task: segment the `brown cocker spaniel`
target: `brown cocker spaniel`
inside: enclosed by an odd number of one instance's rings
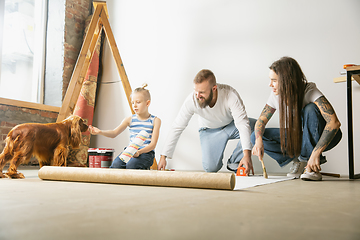
[[[23,174],[17,172],[17,168],[20,164],[25,163],[33,156],[34,156],[38,159],[40,167],[45,165],[60,166],[65,166],[69,150],[68,146],[75,148],[79,148],[81,141],[81,132],[87,131],[88,127],[80,117],[73,115],[62,121],[57,123],[40,124],[38,123],[28,123],[17,125],[9,132],[5,141],[6,144],[0,156],[0,178],[8,177],[11,178],[25,178]],[[2,172],[4,165],[10,161],[10,165],[5,176]]]

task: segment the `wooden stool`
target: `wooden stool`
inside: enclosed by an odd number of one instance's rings
[[[153,165],[149,168],[152,170],[157,170],[157,165],[156,158],[154,158]]]

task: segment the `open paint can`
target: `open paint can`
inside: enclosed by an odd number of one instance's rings
[[[108,168],[111,166],[113,158],[113,154],[115,151],[114,149],[108,148],[90,148],[88,149],[89,163],[89,168]]]

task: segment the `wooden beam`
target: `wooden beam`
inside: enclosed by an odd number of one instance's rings
[[[345,76],[341,76],[343,77],[338,77],[333,79],[333,81],[334,83],[345,82],[347,81],[347,77]],[[352,77],[352,81],[354,81],[354,80],[358,82],[360,85],[360,76],[358,75],[353,75]]]
[[[106,2],[101,1],[93,2],[95,8],[95,12],[92,17],[77,61],[65,96],[57,120],[57,122],[61,121],[73,113],[75,107],[81,90],[82,85],[87,73],[98,39],[103,28],[104,30],[121,79],[125,91],[126,97],[132,113],[134,114],[131,103],[130,96],[132,91],[116,44],[108,19],[108,13],[106,5]]]
[[[351,71],[360,70],[360,65],[354,65],[356,66],[351,66],[346,68],[347,71]]]
[[[109,45],[115,61],[121,80],[123,87],[125,91],[128,103],[132,113],[134,114],[134,111],[133,111],[131,102],[130,97],[132,91],[126,74],[125,69],[116,44],[108,19],[105,12],[102,12],[101,16],[101,20],[106,34]]]
[[[360,65],[354,65],[356,66],[351,66],[346,68],[346,71],[355,71],[360,70]],[[359,85],[360,83],[360,76],[358,75],[352,75],[352,80],[358,81],[357,82]]]
[[[98,24],[90,43],[88,51],[87,51],[85,59],[81,69],[80,74],[74,87],[71,95],[69,96],[70,100],[70,107],[69,105],[68,112],[69,112],[65,118],[68,116],[73,113],[75,107],[79,96],[81,91],[82,85],[86,76],[89,67],[95,50],[96,44],[100,35],[101,30],[100,21],[98,21]]]
[[[64,98],[63,103],[58,116],[57,123],[63,120],[70,115],[71,115],[74,109],[76,102],[77,101],[73,102],[74,96],[76,92],[74,92],[78,89],[78,85],[82,86],[83,79],[80,78],[81,71],[83,68],[91,41],[94,36],[95,30],[98,24],[99,18],[100,20],[100,15],[103,9],[102,7],[96,8],[90,23],[89,28],[85,37],[81,50],[68,86],[66,94]],[[80,88],[81,91],[81,86]],[[77,96],[78,98],[78,93]]]
[[[109,18],[109,16],[107,8],[106,1],[94,1],[93,4],[95,10],[99,5],[103,5],[102,6],[105,11],[107,18]]]
[[[0,104],[12,106],[27,108],[32,109],[43,110],[47,111],[54,112],[58,113],[60,111],[60,107],[52,106],[36,103],[23,101],[11,99],[4,98],[0,98]]]
[[[360,75],[353,75],[352,78],[353,80],[357,81],[358,84],[360,84]]]

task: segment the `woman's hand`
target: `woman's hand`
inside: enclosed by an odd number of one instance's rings
[[[264,147],[262,138],[265,131],[265,127],[268,122],[271,118],[276,110],[277,109],[273,108],[266,104],[260,116],[255,125],[254,134],[255,132],[255,144],[252,150],[252,154],[258,156],[259,159],[262,159],[264,154]]]
[[[307,163],[307,164],[306,168],[308,172],[319,172],[321,171],[320,160],[320,155],[314,156],[316,154],[311,154],[311,155]]]
[[[259,160],[261,158],[262,160],[264,153],[264,146],[262,142],[263,141],[256,141],[254,147],[253,145],[252,154],[258,156]]]

